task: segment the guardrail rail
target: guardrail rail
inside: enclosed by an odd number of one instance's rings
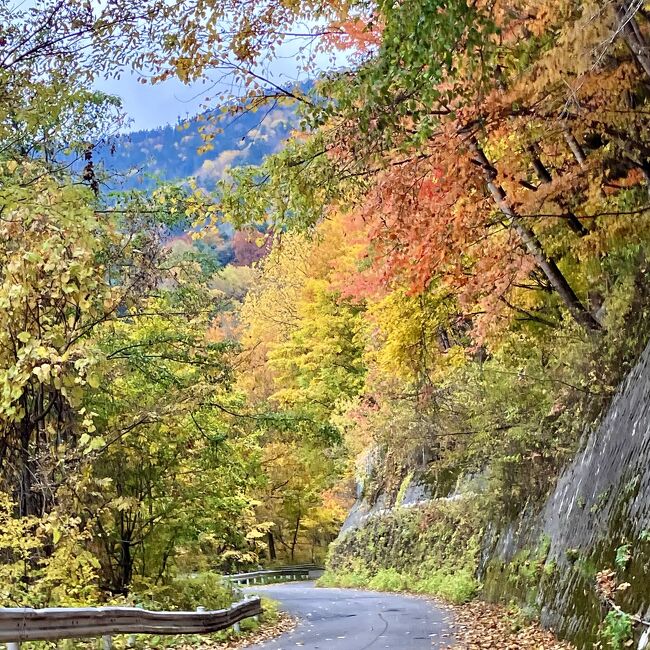
[[[0,608],[0,642],[6,642],[8,650],[18,650],[21,641],[40,641],[95,637],[102,637],[104,650],[109,650],[112,646],[111,636],[118,634],[149,634],[164,635],[212,633],[232,626],[238,629],[239,622],[247,618],[259,616],[262,612],[261,602],[258,597],[244,599],[226,609],[209,611],[200,608],[195,612],[151,611],[137,608],[121,607],[32,609],[28,608]]]
[[[231,574],[224,576],[234,583],[248,585],[268,582],[274,580],[280,581],[283,580],[291,581],[316,579],[322,575],[324,570],[323,567],[313,564],[300,565],[283,567],[278,567],[271,569],[254,571],[235,574]]]

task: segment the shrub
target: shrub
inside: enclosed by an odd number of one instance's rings
[[[607,615],[601,628],[600,635],[611,650],[622,650],[629,646],[629,642],[632,638],[632,621],[629,615],[623,612],[612,610]]]
[[[364,588],[380,591],[408,591],[416,593],[433,595],[457,604],[468,602],[476,596],[480,583],[475,579],[472,569],[462,569],[452,573],[441,569],[432,571],[422,578],[406,573],[402,573],[393,568],[379,570],[373,577],[366,571],[362,570],[346,573],[327,572],[318,580],[318,586],[323,587]]]
[[[173,610],[192,611],[199,607],[204,607],[209,610],[224,609],[237,600],[239,593],[231,584],[223,579],[219,574],[208,572],[193,576],[177,577],[163,584],[155,585],[144,583],[134,585],[131,598],[148,609],[159,610]]]
[[[390,568],[381,570],[374,576],[373,576],[368,584],[368,588],[371,589],[381,591],[401,591],[408,590],[410,581],[409,576],[401,573],[394,569]]]
[[[416,580],[413,585],[413,590],[419,593],[435,595],[454,603],[459,604],[467,602],[471,600],[476,596],[479,586],[472,570],[466,569],[462,569],[451,573],[441,569],[433,572],[429,576]]]

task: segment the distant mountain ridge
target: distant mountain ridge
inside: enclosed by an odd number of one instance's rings
[[[266,156],[279,150],[296,124],[297,118],[293,107],[280,106],[256,111],[243,111],[237,115],[225,117],[217,127],[211,125],[209,114],[203,114],[177,124],[149,130],[136,131],[113,138],[107,143],[97,147],[93,156],[96,163],[107,172],[110,186],[116,189],[150,189],[159,181],[181,181],[194,176],[200,186],[211,190],[229,167],[260,164]]]
[[[108,188],[116,190],[152,190],[159,181],[182,182],[194,176],[198,185],[209,191],[215,188],[217,181],[232,167],[261,164],[265,157],[281,149],[299,120],[292,106],[278,106],[253,112],[244,110],[233,116],[225,116],[220,122],[210,121],[210,114],[202,114],[176,124],[149,130],[141,130],[114,137],[95,147],[92,156],[95,169],[104,171]],[[181,227],[171,228],[168,246],[178,252],[197,255],[206,263],[222,268],[229,264],[247,266],[268,253],[270,240],[262,235],[262,246],[254,243],[260,238],[256,231],[235,233],[229,223],[223,223],[218,226],[219,234],[196,241]]]

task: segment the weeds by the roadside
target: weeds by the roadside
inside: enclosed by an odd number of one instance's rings
[[[318,581],[319,586],[328,587],[365,588],[379,591],[400,592],[409,592],[436,596],[450,602],[458,604],[468,602],[476,595],[479,585],[471,572],[462,570],[455,573],[448,573],[443,570],[436,570],[428,572],[423,576],[400,572],[395,569],[380,569],[376,574],[372,575],[362,569],[343,573],[326,572]]]

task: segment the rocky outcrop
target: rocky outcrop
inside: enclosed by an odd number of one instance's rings
[[[540,512],[524,512],[511,524],[488,535],[481,570],[486,596],[493,598],[506,598],[514,596],[540,609],[542,622],[586,648],[596,639],[603,616],[602,605],[595,590],[595,574],[602,569],[614,569],[620,581],[631,585],[616,598],[625,611],[648,618],[650,614],[650,346],[622,384],[598,428],[586,436],[581,450],[563,472]],[[536,569],[531,576],[531,561]]]
[[[370,518],[384,515],[396,507],[412,507],[429,501],[432,496],[431,486],[425,480],[421,466],[408,473],[402,481],[397,492],[393,494],[383,489],[372,491],[368,488],[368,484],[375,473],[381,458],[381,451],[374,446],[362,456],[357,464],[356,489],[356,499],[341,528],[341,535],[364,525]]]
[[[650,619],[650,345],[626,378],[597,429],[586,433],[580,450],[560,475],[554,488],[542,503],[531,495],[530,505],[507,523],[487,523],[483,530],[477,572],[484,598],[495,600],[516,601],[538,614],[544,624],[583,649],[591,648],[602,635],[605,610],[595,588],[596,573],[605,569],[615,570],[619,582],[629,583],[629,587],[617,594],[617,601],[623,610],[642,618]],[[418,474],[412,474],[406,487],[402,486],[400,499],[377,498],[373,504],[366,502],[362,489],[339,544],[333,546],[333,553],[364,556],[354,539],[374,547],[370,559],[375,567],[387,566],[400,557],[400,571],[416,571],[417,567],[408,567],[408,557],[396,556],[401,532],[395,514],[408,504],[422,504],[422,522],[418,523],[416,512],[405,519],[413,530],[424,529],[429,504],[452,499],[473,499],[473,491],[458,491],[444,499],[432,500],[430,491]],[[641,625],[636,626],[635,641],[640,649],[649,636]],[[352,537],[349,532],[364,525],[367,530]],[[386,518],[387,526],[378,526],[377,519]],[[416,562],[421,563],[427,558],[418,552]],[[378,550],[382,548],[387,556],[384,562]],[[341,558],[334,557],[333,565],[341,565]],[[376,530],[377,541],[367,535]]]

